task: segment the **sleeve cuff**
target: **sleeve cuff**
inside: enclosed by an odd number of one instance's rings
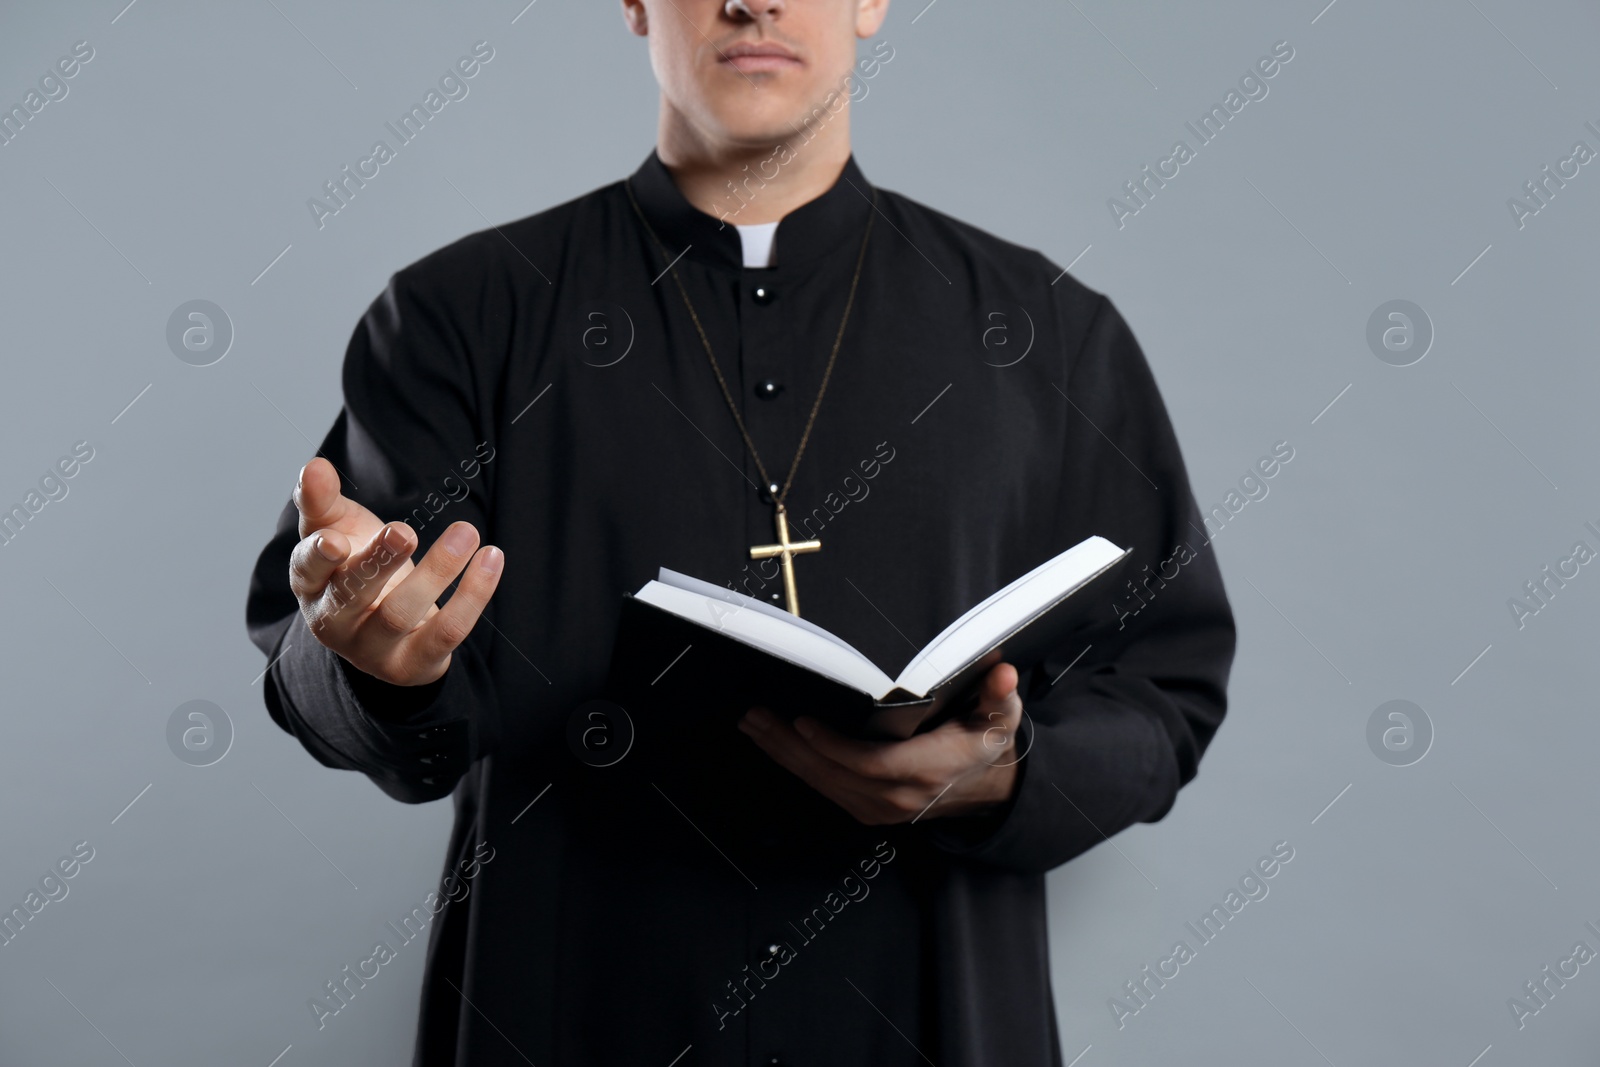
[[[1017,774],[1011,796],[999,805],[980,814],[933,820],[927,825],[926,835],[940,850],[964,858],[977,858],[993,842],[1001,837],[1008,826],[1014,821],[1015,811],[1028,786],[1030,760],[1025,756],[1018,761]],[[1036,727],[1025,716],[1018,730],[1020,740],[1019,749],[1025,753],[1030,751]]]
[[[932,843],[956,858],[1021,872],[1042,873],[1062,864],[1137,821],[1164,810],[1178,786],[1160,724],[1132,709],[1091,701],[1055,723],[1025,717],[1019,730],[1024,748],[1015,791],[1004,807],[974,818],[930,822],[927,832]]]
[[[426,717],[444,691],[450,672],[425,685],[405,686],[389,683],[362,672],[336,653],[332,653],[338,665],[340,675],[354,700],[364,712],[380,722],[399,724]]]

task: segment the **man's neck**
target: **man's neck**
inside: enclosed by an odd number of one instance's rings
[[[684,119],[664,107],[659,128],[657,152],[683,196],[698,210],[731,224],[773,223],[802,205],[822,195],[836,183],[851,153],[848,108],[819,126],[801,129],[787,140],[759,146],[718,144],[695,129]]]

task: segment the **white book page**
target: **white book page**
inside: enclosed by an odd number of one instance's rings
[[[971,660],[985,652],[1049,606],[1068,595],[1122,555],[1124,551],[1106,539],[1094,535],[1034,569],[985,599],[951,624],[910,661],[901,673],[898,684],[911,693],[922,695]]]
[[[804,667],[880,699],[894,688],[894,682],[866,657],[843,640],[812,623],[741,593],[662,568],[656,581],[647,582],[635,597],[669,612]]]

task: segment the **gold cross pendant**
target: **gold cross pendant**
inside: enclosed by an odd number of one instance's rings
[[[758,560],[776,557],[780,559],[784,582],[787,611],[796,616],[800,616],[793,563],[794,555],[820,551],[821,545],[819,540],[791,542],[789,538],[789,529],[784,505],[777,504],[775,524],[778,543],[769,545],[753,546],[750,550],[751,558]]]

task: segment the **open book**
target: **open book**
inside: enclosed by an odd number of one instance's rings
[[[744,682],[745,697],[792,714],[810,714],[857,732],[907,736],[949,704],[971,699],[978,675],[1001,655],[1022,669],[1059,648],[1052,646],[1087,610],[1067,610],[1069,598],[1118,563],[1129,552],[1096,535],[1052,558],[989,596],[947,626],[893,678],[848,643],[820,626],[753,597],[664,568],[635,594],[624,597],[623,616],[613,660],[613,678],[622,670],[635,679],[634,691],[658,690],[659,677],[645,684],[644,674],[669,668],[667,657],[689,657],[699,650],[700,671],[691,666],[685,673],[704,674],[709,666],[718,678]]]

